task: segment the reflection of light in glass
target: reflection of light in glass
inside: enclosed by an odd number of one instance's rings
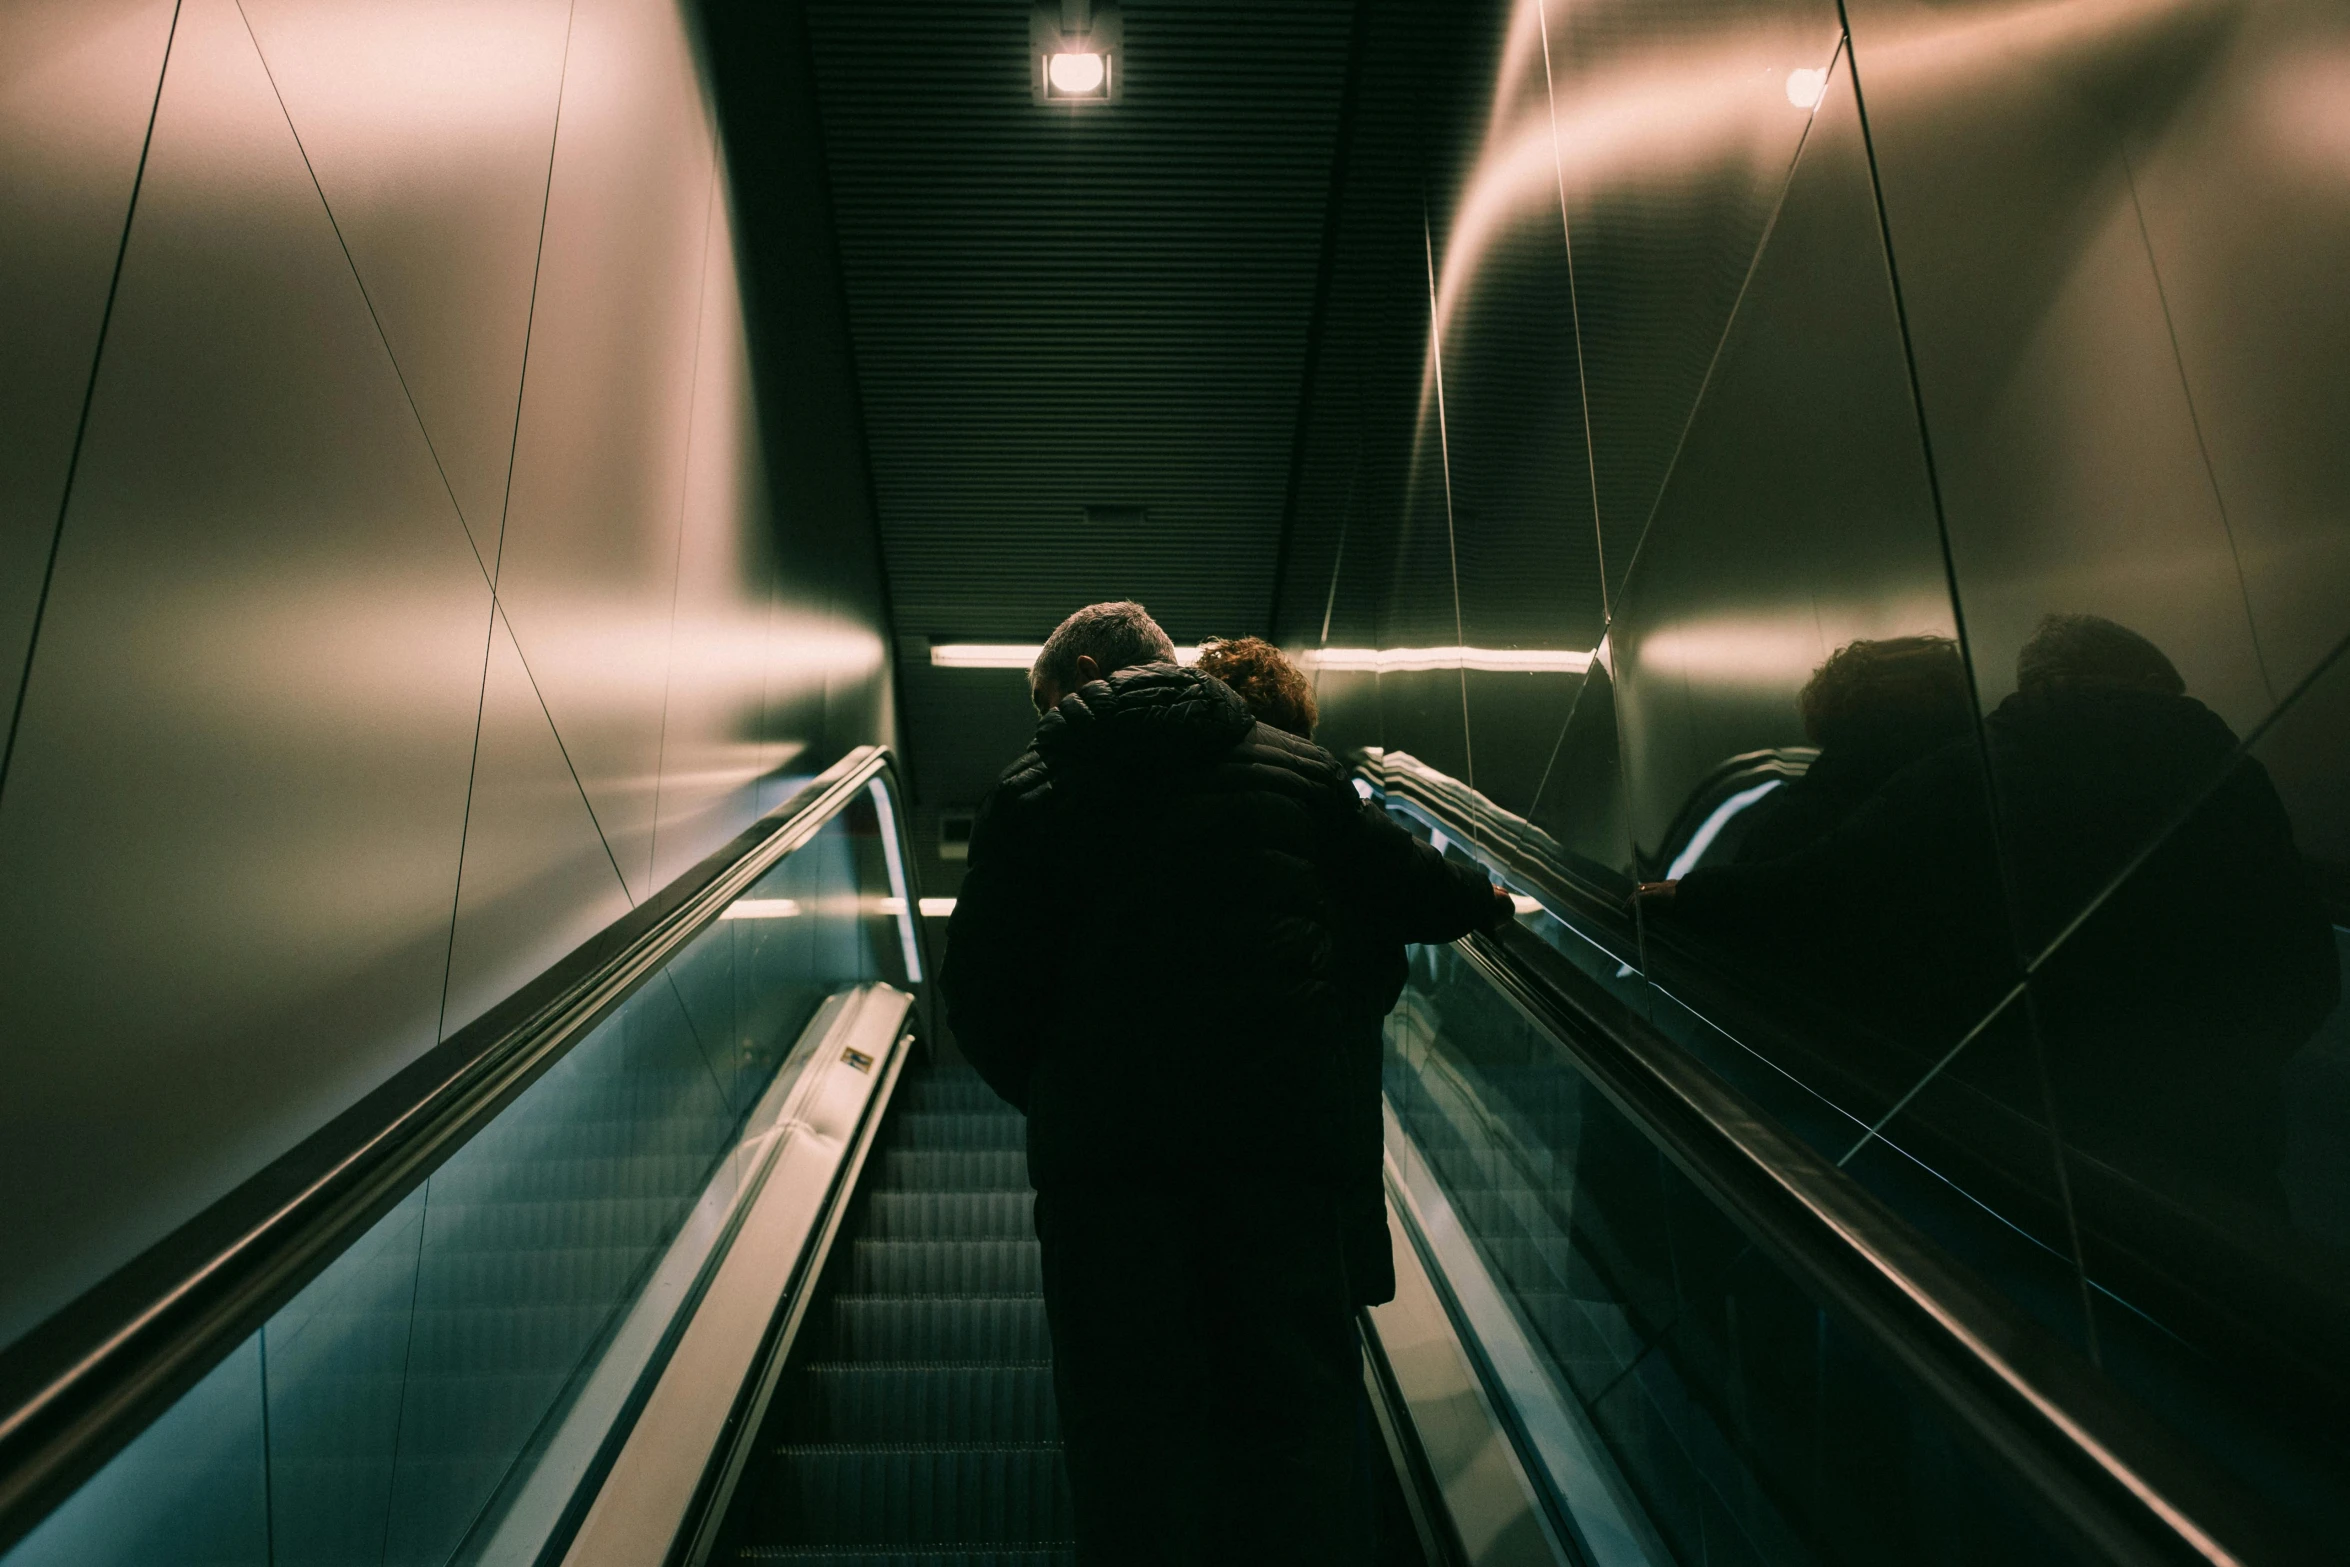
[[[728,906],[719,917],[723,920],[752,919],[772,919],[798,917],[804,910],[799,902],[789,898],[767,899],[743,898]]]
[[[1786,81],[1785,89],[1788,100],[1794,106],[1808,110],[1817,107],[1824,93],[1829,72],[1825,69],[1804,68],[1790,71]]]
[[[877,779],[871,786],[870,793],[876,811],[891,893],[884,901],[886,912],[896,916],[908,982],[920,982],[923,978],[918,939],[912,918],[908,916],[908,884],[898,839],[890,789]]]
[[[932,643],[929,660],[934,667],[974,669],[1030,669],[1043,649],[1039,644],[961,643]],[[1196,663],[1199,654],[1196,646],[1176,649],[1176,662],[1187,666]]]
[[[1784,780],[1772,779],[1730,796],[1711,813],[1667,870],[1665,880],[1677,880],[1695,868],[1727,824],[1740,813],[1780,786]]]
[[[1074,95],[1093,94],[1101,88],[1105,75],[1105,59],[1101,54],[1086,52],[1054,53],[1049,59],[1048,74],[1052,86],[1057,92]]]
[[[1302,662],[1325,669],[1387,673],[1459,668],[1487,672],[1530,673],[1585,672],[1593,660],[1592,652],[1581,650],[1531,649],[1492,649],[1464,646],[1379,649],[1357,648],[1325,648],[1302,655]]]
[[[951,897],[923,897],[918,900],[921,914],[927,917],[943,917],[953,915],[958,899]]]

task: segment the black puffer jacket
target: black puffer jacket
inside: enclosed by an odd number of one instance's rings
[[[1221,681],[1163,663],[1129,668],[1065,697],[986,800],[976,824],[942,978],[956,1040],[996,1091],[1028,1113],[1031,1175],[1041,1188],[1097,1180],[1183,1183],[1298,1178],[1358,1189],[1379,1179],[1378,1025],[1402,983],[1402,944],[1455,939],[1494,917],[1493,893],[1475,869],[1452,864],[1359,800],[1336,760],[1311,743],[1258,723]]]

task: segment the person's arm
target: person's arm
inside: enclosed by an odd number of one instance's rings
[[[940,980],[955,1041],[987,1083],[1007,1101],[1025,1111],[1030,1080],[1052,990],[1046,973],[1059,942],[1046,862],[1020,803],[1000,789],[979,812],[970,843],[968,867],[951,920]]]
[[[1403,943],[1430,944],[1450,941],[1473,931],[1496,929],[1514,917],[1513,903],[1479,868],[1451,861],[1429,844],[1413,836],[1376,805],[1364,800],[1351,812],[1343,833],[1341,854],[1349,895],[1361,899],[1379,925]]]

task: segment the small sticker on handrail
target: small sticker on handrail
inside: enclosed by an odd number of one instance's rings
[[[874,1057],[852,1047],[844,1049],[841,1059],[858,1072],[868,1072],[874,1064]]]

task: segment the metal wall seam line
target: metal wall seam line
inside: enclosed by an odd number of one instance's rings
[[[39,645],[41,629],[61,547],[63,530],[73,493],[109,331],[165,83],[168,77],[181,4],[175,0],[155,89],[100,320],[75,431],[33,618],[27,634],[24,664],[13,701],[5,743],[0,743],[0,801],[4,801],[6,784]]]

